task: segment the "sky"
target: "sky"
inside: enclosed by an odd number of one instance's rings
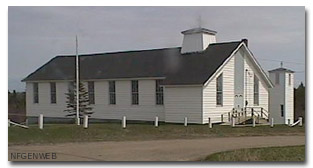
[[[295,71],[295,88],[302,82],[305,83],[305,7],[300,7],[9,7],[8,14],[8,86],[10,90],[25,91],[25,84],[21,80],[54,57],[58,55],[75,54],[75,35],[78,36],[80,54],[149,49],[175,47],[181,46],[183,37],[181,32],[185,30],[199,26],[217,31],[217,42],[237,41],[245,38],[249,40],[249,47],[265,71],[280,67],[280,61],[283,61],[283,66]]]

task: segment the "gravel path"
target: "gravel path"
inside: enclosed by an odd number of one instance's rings
[[[105,142],[68,143],[48,145],[36,145],[14,146],[8,146],[8,157],[10,161],[191,161],[199,159],[213,153],[229,150],[244,148],[279,146],[300,145],[305,145],[305,136],[257,136],[255,137],[229,137],[217,138],[195,139],[160,140],[141,141]],[[50,153],[50,159],[34,159],[34,154],[43,153],[45,152],[52,153],[56,153],[56,159],[53,160]],[[30,159],[24,159],[20,157],[15,159],[12,157],[17,155],[30,157]]]

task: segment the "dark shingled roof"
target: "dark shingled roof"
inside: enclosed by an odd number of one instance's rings
[[[283,71],[290,72],[288,73],[293,73],[295,72],[289,69],[285,68],[280,67],[282,68],[279,68],[268,71],[270,72]]]
[[[239,45],[241,41],[236,42],[218,43],[210,44],[208,48],[201,52],[182,54],[180,52],[181,48],[171,48],[147,50],[122,52],[82,55],[80,55],[80,78],[84,80],[91,79],[107,79],[130,78],[163,77],[165,77],[164,84],[167,85],[187,85],[202,84],[206,82]],[[58,56],[52,59],[47,63],[25,78],[23,81],[60,80],[75,80],[75,56]]]

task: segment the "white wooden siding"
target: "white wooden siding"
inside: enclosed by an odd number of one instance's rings
[[[108,81],[101,81],[95,82],[95,87],[96,91],[95,92],[96,104],[94,105],[94,109],[95,113],[93,115],[94,118],[113,119],[121,119],[124,115],[130,120],[154,121],[156,115],[158,116],[160,121],[164,121],[164,106],[160,105],[156,105],[155,96],[155,80],[139,80],[139,105],[131,105],[131,81],[125,80],[115,80],[116,90],[116,105],[109,105]]]
[[[201,124],[202,122],[202,86],[179,86],[177,87],[166,87],[165,90],[165,120],[166,122],[179,123],[184,123],[184,118],[187,117],[188,119],[188,123],[197,123]]]
[[[245,74],[244,79],[245,77],[246,92],[245,97],[246,95],[245,100],[248,100],[248,107],[262,107],[267,111],[269,111],[268,106],[269,108],[269,90],[264,80],[262,80],[261,75],[252,64],[252,63],[248,57],[246,55],[244,61],[245,70],[248,69],[248,75]],[[255,105],[254,102],[254,75],[256,75],[259,80],[259,105]]]
[[[223,68],[222,70],[218,72],[214,78],[207,85],[203,87],[203,115],[202,122],[204,123],[208,123],[208,118],[210,117],[212,122],[214,123],[221,122],[221,114],[229,112],[234,108],[234,57],[232,57]],[[220,106],[216,105],[216,79],[222,72],[223,74],[223,106]]]
[[[108,119],[121,119],[125,115],[128,120],[133,120],[154,121],[156,115],[158,116],[160,121],[164,121],[164,106],[160,105],[156,105],[155,96],[155,80],[139,80],[139,105],[131,105],[131,80],[116,80],[116,105],[109,105],[108,81],[95,81],[95,104],[91,106],[94,108],[94,114],[92,114],[91,118]],[[65,112],[62,111],[66,108],[66,101],[65,94],[68,88],[68,82],[56,82],[57,90],[57,104],[50,104],[50,83],[48,82],[45,83],[41,82],[39,84],[39,103],[34,105],[33,100],[33,86],[31,82],[26,82],[27,108],[27,116],[37,116],[40,114],[44,114],[45,117],[65,117]],[[88,83],[84,82],[86,89]]]
[[[39,114],[43,114],[46,117],[65,117],[66,113],[62,110],[66,109],[66,97],[65,93],[66,93],[68,88],[68,84],[65,82],[56,82],[56,104],[51,104],[50,99],[50,83],[48,82],[40,82],[38,83],[39,103],[33,103],[33,83],[27,81],[26,86],[26,108],[27,116],[39,116]]]
[[[234,81],[235,83],[234,76],[236,75],[234,70],[235,66],[235,57],[244,55],[244,70],[247,68],[250,74],[246,80],[246,74],[244,74],[244,102],[247,98],[250,107],[254,107],[253,95],[253,91],[254,73],[259,79],[259,103],[258,107],[262,107],[268,111],[269,103],[269,91],[267,86],[260,73],[256,69],[253,65],[249,57],[247,52],[241,47],[234,55],[225,65],[221,70],[217,72],[213,79],[208,82],[203,88],[203,123],[207,123],[210,116],[212,122],[215,123],[221,122],[221,114],[224,114],[224,116],[234,108]],[[216,106],[216,78],[223,72],[223,106]]]

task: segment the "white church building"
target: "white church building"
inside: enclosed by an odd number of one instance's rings
[[[183,31],[183,40],[182,47],[92,54],[80,55],[80,78],[88,89],[89,102],[94,112],[90,117],[94,119],[119,120],[126,116],[127,120],[142,121],[154,121],[156,116],[162,121],[169,123],[183,123],[186,116],[189,123],[206,124],[210,117],[211,123],[220,123],[226,120],[230,112],[257,112],[266,119],[274,118],[275,123],[285,124],[289,122],[293,123],[293,71],[283,68],[279,68],[268,72],[264,71],[248,47],[248,39],[230,42],[216,42],[216,32],[202,27]],[[75,55],[56,56],[22,80],[26,83],[26,113],[29,118],[36,118],[42,113],[46,119],[65,119],[67,114],[64,110],[66,109],[66,94],[72,87],[75,80]]]

